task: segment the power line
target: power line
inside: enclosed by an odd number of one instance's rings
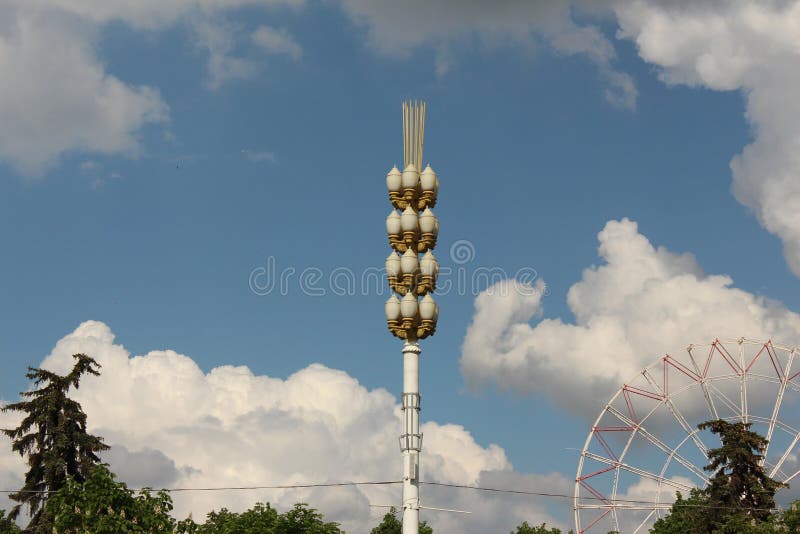
[[[253,490],[327,488],[354,486],[381,486],[402,484],[402,481],[368,481],[296,484],[278,485],[235,486],[180,488],[132,488],[131,491],[164,491],[169,493],[203,491],[242,491]],[[419,481],[423,485],[505,494],[511,494],[574,500],[574,495],[559,493],[542,492],[449,483]],[[592,496],[581,496],[580,500],[600,501],[613,508],[616,504],[647,505],[654,505],[654,501],[616,498],[612,501],[608,499]],[[741,507],[715,506],[704,504],[694,504],[686,502],[680,504],[681,507],[729,510],[735,510],[746,509],[752,511],[773,511],[769,509]],[[26,493],[47,494],[56,492],[47,490],[0,490],[0,493]],[[391,507],[388,505],[370,505],[377,507]],[[664,505],[672,505],[665,501]]]
[[[128,488],[132,491],[140,491],[144,490],[155,491],[163,491],[171,493],[178,492],[203,491],[228,491],[251,490],[274,489],[288,489],[321,488],[353,486],[369,486],[401,484],[403,481],[364,481],[362,482],[342,482],[281,485],[239,486],[215,487],[173,488],[153,488],[149,487],[137,488]],[[55,491],[45,490],[0,490],[0,493],[27,493],[42,494],[55,493]]]
[[[368,486],[387,485],[402,484],[402,481],[365,481],[361,482],[347,482],[319,483],[284,485],[250,486],[228,487],[180,488],[163,489],[163,491],[172,492],[201,491],[239,490],[283,489],[321,488],[332,487],[355,486]]]
[[[557,498],[563,498],[574,500],[574,495],[559,493],[536,492],[532,491],[498,488],[435,482],[419,482],[424,485],[473,490],[478,491],[508,494],[516,494],[534,496]],[[591,496],[582,496],[578,500],[594,500],[609,503],[609,507],[613,506],[617,503],[632,504],[651,505],[656,504],[652,501],[625,499],[614,499],[613,501],[603,498]],[[742,507],[716,506],[701,504],[692,504],[687,502],[679,504],[682,507],[689,507],[710,509],[737,510],[744,509],[752,511],[772,511],[772,509]],[[671,503],[662,503],[666,505]]]

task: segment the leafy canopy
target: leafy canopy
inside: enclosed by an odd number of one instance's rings
[[[231,512],[224,508],[217,512],[213,511],[208,514],[204,524],[197,525],[190,519],[179,522],[174,532],[182,534],[344,534],[337,523],[325,522],[322,515],[304,503],[295,504],[293,508],[282,514],[278,514],[269,504],[257,503],[253,508],[241,513]]]
[[[52,529],[60,533],[113,533],[122,532],[135,533],[172,532],[176,523],[169,513],[172,509],[172,502],[168,493],[161,491],[154,493],[148,489],[143,489],[136,494],[123,483],[115,480],[115,476],[104,463],[91,468],[85,481],[81,483],[71,477],[62,488],[48,497],[42,514],[43,524],[52,525]]]
[[[526,521],[519,525],[516,530],[511,532],[511,534],[562,534],[561,530],[554,527],[548,529],[545,523],[543,523],[539,526],[533,526],[529,525],[527,521]],[[570,530],[570,534],[574,533]]]
[[[395,508],[391,508],[389,512],[384,516],[382,522],[377,526],[371,530],[371,534],[402,534],[402,521],[397,518],[396,516],[398,512]],[[433,534],[432,528],[428,526],[426,522],[419,522],[419,534]]]

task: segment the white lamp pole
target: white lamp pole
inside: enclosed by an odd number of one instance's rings
[[[394,250],[385,261],[389,285],[402,299],[393,294],[386,303],[385,308],[388,326],[393,335],[405,340],[403,348],[403,382],[402,405],[404,420],[403,433],[400,437],[400,446],[403,457],[403,534],[418,534],[419,514],[419,457],[422,446],[422,436],[419,425],[420,400],[419,387],[419,358],[421,351],[418,341],[434,334],[438,318],[438,307],[431,295],[435,288],[439,270],[438,262],[431,251],[435,247],[439,224],[430,208],[435,206],[439,184],[437,175],[429,166],[421,173],[424,134],[425,102],[403,102],[404,168],[402,173],[394,166],[386,176],[390,200],[394,208],[387,218],[386,225],[390,245]]]

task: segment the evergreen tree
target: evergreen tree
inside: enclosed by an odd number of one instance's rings
[[[668,517],[657,520],[650,533],[657,534],[705,534],[709,533],[732,534],[774,532],[774,520],[770,510],[775,507],[774,494],[783,485],[768,476],[760,464],[768,442],[765,438],[749,430],[750,423],[732,423],[722,420],[712,420],[697,425],[700,430],[707,429],[720,436],[721,446],[708,451],[709,463],[704,469],[713,474],[703,490],[692,490],[690,498],[685,501],[679,493]]]
[[[710,462],[705,470],[714,473],[704,491],[710,508],[708,514],[713,523],[720,522],[724,516],[733,512],[737,515],[743,514],[760,522],[766,521],[775,505],[774,496],[777,490],[784,485],[768,477],[760,463],[768,443],[766,439],[758,434],[749,430],[750,423],[730,423],[723,420],[703,422],[697,427],[701,430],[708,429],[721,437],[721,447],[710,450],[708,454]]]
[[[78,483],[84,482],[91,467],[99,462],[98,452],[108,449],[101,439],[86,432],[86,416],[79,403],[67,397],[70,387],[78,388],[81,376],[85,374],[99,375],[97,361],[83,354],[76,354],[73,369],[65,377],[43,369],[29,367],[26,376],[33,381],[34,389],[20,394],[25,400],[3,406],[2,411],[15,411],[24,413],[25,417],[16,429],[1,429],[12,441],[12,450],[27,458],[29,469],[26,474],[23,488],[18,492],[11,494],[10,498],[20,503],[8,515],[13,520],[19,515],[21,504],[26,504],[32,519],[27,530],[34,531],[38,528],[43,504],[48,493],[57,491],[62,488],[70,477]]]
[[[21,531],[14,522],[5,515],[6,511],[0,509],[0,534],[17,534]]]

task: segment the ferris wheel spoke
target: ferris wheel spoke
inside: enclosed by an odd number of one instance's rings
[[[722,401],[731,412],[741,417],[742,411],[742,407],[737,405],[715,385],[712,381],[708,381],[708,385],[715,395],[716,394],[718,399]],[[717,416],[718,419],[721,418]]]
[[[655,481],[672,487],[676,489],[688,492],[694,488],[688,485],[633,466],[621,461],[615,461],[587,451],[586,456],[598,462],[605,463],[639,476],[640,477]]]
[[[760,464],[764,467],[772,440],[773,432],[778,420],[778,416],[786,389],[789,381],[788,378],[792,365],[795,354],[794,350],[790,351],[788,361],[785,370],[780,368],[779,361],[776,356],[774,358],[771,350],[769,354],[776,372],[778,373],[781,381],[778,394],[769,423],[768,431],[766,436],[767,444]],[[784,454],[773,470],[775,474],[789,454]],[[797,436],[794,442],[789,450],[794,447],[797,441]]]
[[[769,474],[770,477],[774,477],[785,461],[789,456],[791,452],[800,440],[800,432],[798,432],[793,439],[789,446],[785,450],[781,457],[771,470]]]
[[[638,534],[639,531],[648,524],[653,515],[655,514],[658,508],[653,508],[650,512],[633,532],[632,534]]]
[[[607,508],[605,511],[588,524],[584,529],[578,531],[582,534],[586,532],[590,529],[607,515],[611,512],[611,508]]]
[[[643,374],[650,384],[653,387],[662,394],[664,402],[675,419],[687,434],[691,436],[693,441],[703,455],[707,457],[708,449],[690,426],[685,418],[666,392],[659,386],[647,369],[644,369]]]
[[[784,377],[781,383],[769,422],[766,438],[767,442],[760,464],[763,467],[766,461],[772,437],[782,403],[786,387],[787,382]]]
[[[744,347],[740,342],[738,351],[739,355],[739,364],[742,371],[740,377],[740,410],[741,418],[743,423],[748,423],[748,416],[749,410],[748,410],[747,387],[747,370],[744,359]]]
[[[698,381],[702,391],[708,407],[712,419],[719,419],[718,412],[706,384],[705,377]],[[701,372],[692,352],[692,345],[687,350],[688,353],[693,366],[697,374],[700,376]]]
[[[681,456],[676,449],[671,448],[658,438],[647,430],[641,423],[638,427],[634,426],[636,432],[652,444],[670,457],[672,457],[683,466],[699,477],[704,482],[709,481],[702,470],[701,470],[691,462]],[[623,422],[627,424],[634,424],[627,417],[614,407],[609,406],[608,410]],[[690,429],[689,434],[695,434]]]
[[[789,482],[799,474],[800,474],[800,470],[797,470],[791,475],[785,479],[784,478],[783,482],[788,484]]]

